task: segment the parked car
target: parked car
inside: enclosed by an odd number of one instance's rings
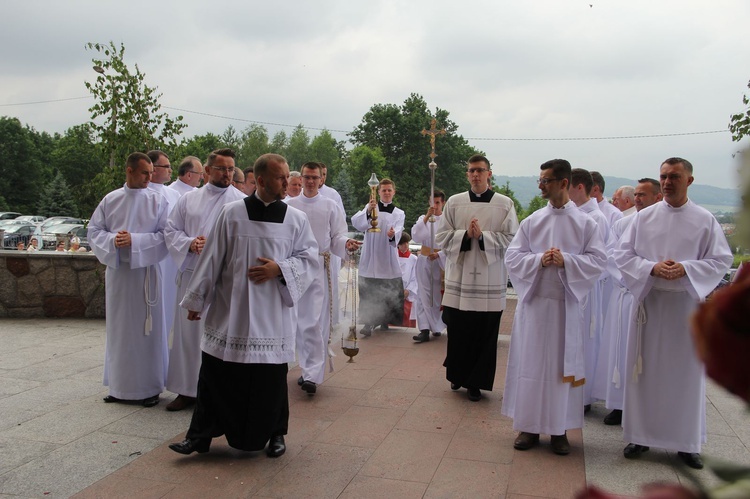
[[[14,220],[34,223],[38,224],[46,220],[46,217],[42,216],[24,215],[18,217]]]
[[[41,235],[43,244],[42,249],[49,250],[55,250],[58,240],[67,236],[71,237],[76,236],[81,237],[78,232],[81,228],[85,239],[86,230],[82,224],[72,224],[62,223],[60,224],[55,224],[43,231],[42,236]],[[83,246],[83,241],[81,241],[81,245]]]
[[[56,216],[54,217],[49,217],[42,223],[41,227],[42,233],[46,232],[50,227],[59,224],[79,224],[83,225],[83,220],[79,218],[62,216]]]
[[[30,240],[37,229],[36,225],[26,223],[28,224],[13,224],[4,229],[3,244],[3,249],[16,249],[18,242],[23,242],[24,246],[28,246]]]
[[[21,215],[20,213],[14,212],[0,212],[0,220],[7,220],[14,219]]]

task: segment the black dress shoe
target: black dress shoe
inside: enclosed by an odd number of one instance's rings
[[[381,324],[379,328],[379,330],[384,331],[388,331],[390,329],[388,324]]]
[[[277,436],[271,437],[267,448],[266,453],[268,457],[278,457],[284,454],[286,449],[285,443],[283,434]]]
[[[429,330],[421,330],[419,334],[414,336],[413,335],[413,339],[416,343],[420,343],[429,341],[429,334],[430,334]]]
[[[590,412],[591,408],[591,404],[588,404],[584,405],[584,414]]]
[[[469,388],[468,391],[468,399],[471,401],[475,402],[481,400],[482,397],[481,392],[479,389]]]
[[[680,459],[688,466],[694,469],[703,469],[704,465],[699,453],[678,452],[677,454]]]
[[[370,337],[372,334],[374,327],[373,325],[365,325],[360,331],[360,335],[364,337]]]
[[[172,412],[180,411],[185,409],[195,404],[197,398],[182,395],[178,395],[177,397],[166,406],[166,410]]]
[[[173,443],[169,445],[169,448],[174,451],[181,454],[188,455],[194,452],[205,453],[209,451],[211,439],[193,439],[187,438],[179,443]]]
[[[437,337],[441,336],[442,333],[438,331],[437,332],[433,332],[432,335],[432,336]]]
[[[451,383],[451,390],[456,391],[460,389],[461,387],[461,385],[455,383]]]
[[[310,395],[314,395],[316,392],[317,387],[316,383],[313,382],[305,379],[301,385],[301,389]]]
[[[622,410],[615,409],[606,416],[603,421],[605,425],[620,425],[622,422]]]
[[[105,403],[117,403],[122,402],[122,400],[111,395],[108,395],[102,398]]]
[[[633,459],[639,457],[639,455],[649,450],[649,447],[631,443],[624,448],[623,453],[624,457],[629,459]]]
[[[152,407],[156,406],[159,402],[159,395],[154,395],[154,396],[143,399],[141,403],[145,407]]]
[[[561,435],[551,435],[551,448],[553,452],[558,455],[566,455],[570,453],[570,446],[566,434]]]
[[[302,386],[302,385],[304,382],[304,380],[302,376],[300,376],[297,381],[298,386]]]
[[[532,433],[526,432],[521,432],[517,437],[514,442],[514,448],[518,450],[528,450],[535,446],[539,444],[539,434]]]

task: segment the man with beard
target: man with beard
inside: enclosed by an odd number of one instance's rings
[[[178,281],[177,302],[170,308],[174,316],[174,327],[166,389],[179,395],[166,408],[170,411],[179,411],[195,403],[201,357],[200,341],[203,330],[203,321],[190,321],[179,304],[184,297],[198,260],[206,243],[206,239],[224,205],[245,198],[244,194],[230,187],[233,176],[235,152],[230,149],[219,149],[212,152],[207,159],[206,170],[209,176],[209,183],[202,187],[182,196],[169,217],[165,231],[165,240],[171,256],[178,269]]]
[[[198,321],[209,303],[201,344],[202,356],[196,403],[191,424],[184,441],[169,445],[173,451],[184,454],[208,452],[213,437],[225,435],[229,445],[240,450],[253,451],[262,449],[268,444],[266,452],[269,457],[278,457],[286,451],[284,436],[288,430],[289,407],[287,384],[288,363],[295,359],[295,307],[319,271],[317,244],[305,214],[281,201],[286,193],[289,171],[285,158],[276,154],[264,154],[253,164],[258,190],[252,195],[224,206],[207,241],[181,305],[188,310],[188,319]]]
[[[507,252],[506,261],[511,280],[518,294],[518,302],[513,324],[502,410],[502,414],[513,419],[513,429],[520,432],[514,443],[514,449],[527,450],[538,444],[540,434],[550,434],[552,452],[565,456],[571,449],[565,432],[583,426],[583,386],[585,382],[584,336],[588,336],[589,325],[582,320],[581,307],[606,265],[606,251],[596,222],[570,200],[568,190],[571,179],[571,164],[563,159],[555,159],[542,164],[539,183],[542,198],[549,200],[547,206],[536,211],[523,221]]]

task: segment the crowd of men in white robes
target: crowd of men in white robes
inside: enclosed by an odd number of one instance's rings
[[[370,336],[377,325],[402,324],[405,291],[419,332],[412,340],[421,344],[449,329],[446,375],[453,390],[466,387],[471,401],[481,400],[480,389],[493,390],[498,326],[504,307],[507,275],[518,293],[502,410],[520,433],[513,446],[522,451],[538,445],[540,433],[550,435],[552,452],[563,455],[571,451],[565,432],[583,425],[583,414],[599,399],[611,410],[604,423],[623,426],[626,458],[635,458],[653,446],[676,451],[688,466],[701,468],[700,448],[705,439],[705,380],[690,340],[688,318],[694,307],[711,292],[731,264],[731,253],[715,218],[687,198],[693,167],[686,159],[670,158],[660,165],[659,180],[645,178],[616,190],[611,203],[603,196],[605,184],[601,174],[571,167],[566,160],[551,160],[540,167],[539,189],[548,204],[518,224],[512,201],[490,189],[491,165],[484,156],[472,156],[466,170],[471,189],[448,199],[439,190],[412,228],[413,241],[422,247],[415,261],[407,251],[403,212],[392,203],[397,188],[390,179],[381,180],[375,197],[351,218],[352,226],[365,233],[364,244],[347,237],[346,215],[339,193],[325,185],[327,171],[323,163],[307,162],[291,177],[284,159],[273,155],[260,173],[235,167],[233,151],[224,148],[213,152],[204,164],[196,157],[185,157],[172,184],[170,159],[163,152],[133,153],[126,162],[126,185],[106,196],[91,217],[89,236],[94,253],[107,267],[107,335],[104,380],[110,391],[104,402],[136,401],[148,407],[156,405],[164,388],[178,394],[166,409],[183,410],[201,399],[199,385],[219,398],[227,394],[201,377],[207,355],[241,363],[254,355],[242,349],[266,349],[265,359],[289,361],[288,343],[278,345],[272,331],[290,334],[301,370],[298,385],[312,396],[322,382],[327,365],[332,370],[330,339],[339,320],[338,275],[342,260],[362,246],[359,269],[361,336]],[[256,238],[237,228],[248,215],[251,221],[291,225],[296,244],[306,240],[305,257],[277,247],[278,258],[292,258],[292,264],[243,262],[233,270],[260,284],[277,276],[294,309],[289,324],[259,323],[236,301],[246,295],[247,309],[257,309],[257,302],[239,288],[220,292],[205,287],[229,286],[229,276],[222,277],[227,252],[238,251],[236,242],[215,243],[211,236]],[[200,400],[187,439],[172,448],[180,453],[205,452],[216,430]],[[285,425],[274,419],[259,441],[230,429],[237,447],[250,450],[269,442],[269,456],[282,455]],[[269,330],[268,338],[240,339],[244,329]],[[199,319],[214,306],[212,325]],[[289,410],[279,402],[278,420]],[[290,212],[273,203],[283,198]],[[246,244],[271,248],[275,244],[252,242]],[[263,317],[287,317],[264,310]],[[380,231],[368,231],[378,219]],[[200,278],[193,278],[200,263]],[[222,366],[207,367],[221,373]]]

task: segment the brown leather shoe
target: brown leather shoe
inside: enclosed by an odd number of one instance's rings
[[[166,410],[171,412],[180,411],[185,409],[191,406],[195,403],[196,399],[192,397],[182,395],[178,395],[175,399],[166,406]]]
[[[521,432],[518,436],[514,442],[514,448],[518,450],[526,450],[530,449],[535,446],[539,444],[539,434],[525,432]]]
[[[558,455],[566,455],[570,453],[570,446],[566,434],[561,435],[551,435],[551,447],[553,452]]]

